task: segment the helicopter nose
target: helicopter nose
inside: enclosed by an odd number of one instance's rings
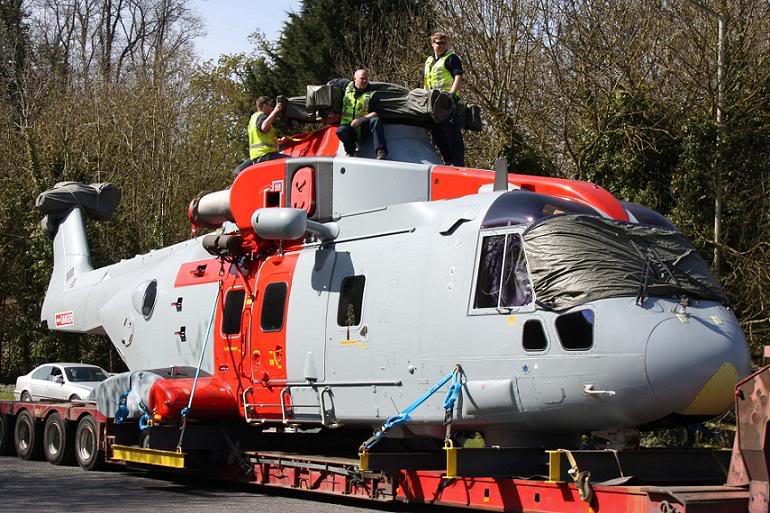
[[[682,314],[662,322],[652,330],[647,343],[646,368],[648,380],[653,393],[661,406],[672,412],[685,415],[718,415],[731,407],[734,399],[734,387],[738,380],[748,374],[750,369],[750,358],[746,341],[731,312],[722,312],[721,316],[715,315],[705,318]]]

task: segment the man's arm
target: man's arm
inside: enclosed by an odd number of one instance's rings
[[[260,129],[263,133],[267,133],[272,127],[274,119],[282,109],[282,104],[278,103],[272,111],[260,125]]]
[[[366,120],[370,120],[378,116],[377,109],[377,96],[375,93],[370,100],[369,106],[372,110],[363,116],[362,116],[351,121],[350,126],[354,128]]]
[[[366,120],[370,120],[373,118],[378,116],[377,112],[375,111],[371,111],[365,115],[358,118],[354,119],[351,121],[350,126],[355,128],[355,127]]]
[[[453,54],[446,61],[445,65],[454,78],[453,82],[450,88],[449,93],[454,95],[459,93],[464,72],[461,60],[457,54]]]
[[[459,74],[454,76],[454,80],[452,85],[450,88],[449,93],[455,95],[453,94],[457,94],[461,86],[463,77]]]

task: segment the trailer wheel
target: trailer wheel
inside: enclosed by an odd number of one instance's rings
[[[72,429],[61,417],[56,411],[47,418],[43,431],[43,448],[45,457],[49,463],[56,465],[70,465],[74,460],[74,434]]]
[[[79,422],[75,434],[75,455],[78,465],[83,469],[88,471],[100,468],[104,462],[104,453],[99,449],[98,432],[98,427],[96,422],[91,415],[85,415]]]
[[[23,410],[17,417],[14,432],[14,439],[16,452],[19,458],[26,460],[41,459],[42,455],[42,430],[40,425],[27,410]]]
[[[5,456],[13,454],[13,428],[12,417],[9,415],[0,414],[0,455]]]

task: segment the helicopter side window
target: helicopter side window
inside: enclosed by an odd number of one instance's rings
[[[476,309],[523,306],[531,302],[532,297],[525,257],[522,248],[522,242],[519,234],[508,234],[506,235],[492,235],[483,238],[476,284],[474,303]]]
[[[238,334],[241,330],[241,324],[243,305],[245,297],[245,293],[244,289],[232,289],[227,294],[222,319],[222,334],[229,335]]]
[[[523,348],[527,351],[544,351],[547,347],[547,339],[541,322],[535,319],[531,319],[524,322],[522,340]]]
[[[591,310],[585,309],[579,311],[561,315],[555,321],[556,328],[563,347],[567,350],[586,350],[591,348],[593,344],[594,312]]]
[[[288,291],[288,284],[284,282],[270,283],[266,288],[263,301],[261,316],[261,330],[267,332],[272,331],[280,331],[283,326],[283,320],[284,316],[286,299]]]
[[[365,284],[365,276],[360,275],[356,276],[349,276],[343,279],[341,286],[337,319],[337,324],[341,327],[358,325],[361,321],[362,303]]]

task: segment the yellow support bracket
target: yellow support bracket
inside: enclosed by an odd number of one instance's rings
[[[561,473],[561,466],[562,460],[561,460],[563,452],[562,450],[548,450],[547,453],[549,457],[549,469],[548,482],[556,483],[560,482],[564,482]]]
[[[369,467],[369,454],[367,450],[362,448],[358,453],[359,457],[359,469],[362,471],[366,471],[370,470]]]
[[[112,447],[113,459],[128,462],[145,464],[173,468],[185,468],[185,459],[186,453],[179,451],[168,451],[153,449],[142,448],[135,446],[126,446],[115,444]]]
[[[457,477],[457,454],[458,448],[454,447],[453,443],[451,439],[447,439],[445,442],[444,449],[446,452],[446,473],[445,477],[449,479]]]

